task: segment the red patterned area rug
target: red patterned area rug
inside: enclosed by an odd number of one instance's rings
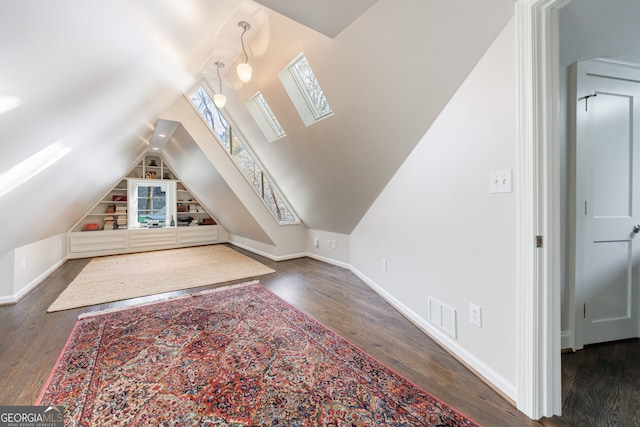
[[[286,302],[258,283],[254,283],[206,292],[153,304],[85,316],[79,319],[48,380],[36,401],[38,405],[65,405],[67,426],[328,426],[477,426],[477,424],[411,383]]]

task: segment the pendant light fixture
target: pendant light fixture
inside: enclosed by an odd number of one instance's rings
[[[216,93],[213,98],[214,102],[214,103],[218,108],[222,108],[225,106],[226,102],[226,96],[222,94],[222,81],[221,79],[219,69],[225,67],[225,64],[221,62],[215,62],[217,74],[219,81],[220,86],[218,87],[220,88],[219,93]]]
[[[250,82],[252,75],[252,67],[248,63],[248,56],[245,49],[244,41],[243,36],[251,27],[249,23],[241,20],[238,24],[238,27],[242,28],[241,41],[242,49],[245,56],[245,61],[237,65],[237,70],[238,76],[242,82]]]

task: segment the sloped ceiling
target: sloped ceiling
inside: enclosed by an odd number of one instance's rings
[[[10,249],[67,231],[130,169],[145,151],[159,113],[194,83],[201,66],[210,54],[212,41],[225,20],[238,6],[238,0],[198,0],[176,1],[163,0],[107,1],[56,0],[50,1],[27,0],[16,2],[3,2],[0,8],[0,136],[0,231],[0,258]]]
[[[223,91],[229,97],[225,109],[234,120],[294,208],[309,228],[349,234],[354,228],[372,203],[513,14],[513,0],[495,0],[479,2],[464,0],[437,2],[418,0],[378,0],[333,40],[281,14],[270,12],[261,19],[263,23],[248,46],[255,77],[247,84],[240,83],[229,66],[223,77]],[[304,52],[334,112],[333,116],[307,128],[301,120],[277,76],[300,52]],[[253,123],[244,102],[260,90],[288,135],[272,143],[268,143]],[[212,88],[217,89],[219,81],[216,77],[207,79]],[[489,100],[478,100],[477,109]]]
[[[308,227],[344,233],[350,232],[513,13],[513,0],[431,2],[422,0],[385,0],[357,2],[363,15],[351,15],[336,27],[319,25],[317,9],[287,11],[304,25],[249,0],[112,0],[103,2],[78,0],[26,0],[2,3],[0,17],[0,53],[3,64],[0,70],[0,258],[10,249],[65,232],[126,173],[149,147],[157,117],[203,77],[216,89],[219,82],[211,72],[211,62],[222,59],[227,65],[223,79],[229,114]],[[308,128],[303,125],[276,76],[301,50],[307,56],[335,112],[334,116]],[[287,137],[272,144],[266,142],[243,105],[258,89],[262,91],[287,132]],[[253,27],[245,39],[255,77],[249,84],[240,84],[230,73],[240,53],[238,20],[249,19]],[[320,0],[308,4],[325,4]]]
[[[295,1],[285,0],[255,0],[259,3],[308,27],[329,37],[334,38],[375,3],[378,0],[351,0],[347,1],[341,0],[299,0]]]

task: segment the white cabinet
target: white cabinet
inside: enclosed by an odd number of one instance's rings
[[[218,243],[218,225],[206,225],[195,227],[175,227],[148,229],[139,229],[84,232],[69,232],[69,258],[78,258],[139,252],[151,250],[168,249]]]
[[[147,155],[104,196],[69,232],[70,257],[74,258],[149,250],[214,243],[218,243],[218,232],[216,222],[206,208],[202,206],[185,185],[159,155]],[[171,197],[166,197],[171,206],[167,211],[167,221],[160,223],[164,227],[147,228],[133,227],[140,224],[140,221],[132,221],[130,204],[134,198],[131,188],[130,182],[144,182],[145,179],[157,186],[164,181],[171,190]]]
[[[133,229],[129,231],[129,246],[134,249],[139,248],[148,248],[153,249],[155,248],[177,246],[177,232],[175,227],[169,228],[141,229]]]
[[[113,251],[117,251],[127,250],[129,237],[126,230],[120,230],[116,231],[74,232],[70,233],[69,249],[72,254],[90,252],[92,253],[103,252],[109,253]]]

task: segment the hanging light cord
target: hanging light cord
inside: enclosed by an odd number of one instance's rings
[[[247,31],[247,27],[245,26],[244,25],[244,29],[241,35],[241,43],[243,52],[245,56],[245,63],[249,64],[248,63],[248,56],[245,49],[244,38],[243,40],[244,35]]]
[[[216,68],[218,78],[219,80],[220,94],[222,94],[222,83],[219,71],[220,70],[220,66],[217,64],[216,63],[217,70]]]

